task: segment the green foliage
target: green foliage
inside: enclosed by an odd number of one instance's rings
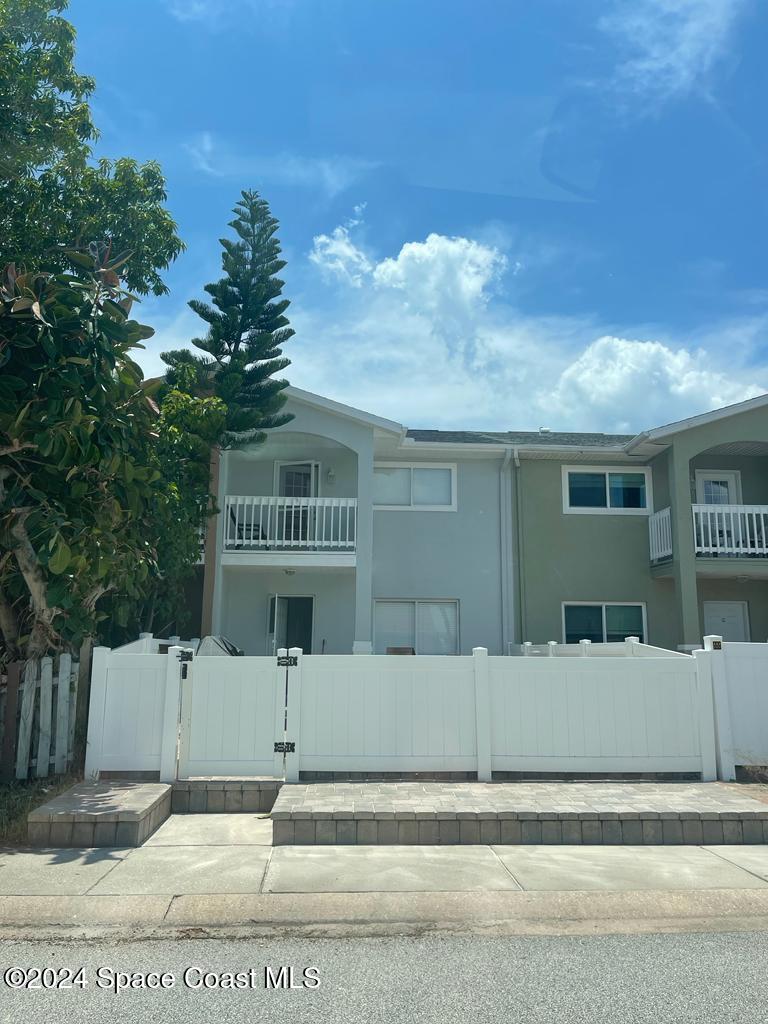
[[[0,0],[0,177],[9,178],[16,173],[26,173],[60,158],[83,155],[87,142],[97,137],[87,102],[95,86],[92,78],[78,74],[73,67],[75,34],[73,26],[59,15],[67,6],[67,0]]]
[[[156,416],[143,390],[141,372],[128,353],[154,332],[129,317],[131,298],[118,290],[117,264],[91,260],[91,269],[81,277],[28,272],[17,276],[12,265],[6,268],[0,281],[0,599],[7,614],[1,620],[7,651],[15,645],[26,657],[38,657],[52,648],[77,647],[84,637],[95,634],[100,619],[99,600],[110,591],[125,603],[140,599],[157,564],[152,520],[162,496],[162,482],[156,454]],[[15,641],[8,635],[14,622],[18,635]],[[81,265],[89,257],[73,254]]]
[[[165,183],[158,163],[141,164],[126,158],[92,164],[89,144],[97,138],[87,101],[94,89],[93,79],[78,74],[73,65],[75,30],[60,14],[67,6],[66,0],[0,0],[0,266],[10,262],[60,273],[69,266],[59,243],[86,251],[94,241],[108,245],[113,253],[131,253],[123,274],[126,285],[135,292],[161,294],[168,292],[159,273],[184,249],[173,220],[165,207]]]
[[[164,486],[153,517],[153,527],[157,541],[157,573],[151,582],[151,588],[140,610],[138,624],[144,629],[162,631],[172,622],[177,633],[187,625],[188,617],[185,600],[185,586],[192,578],[199,560],[206,526],[210,515],[216,511],[214,498],[209,492],[211,450],[220,438],[225,424],[226,408],[221,400],[214,396],[202,397],[194,395],[193,374],[181,373],[178,385],[162,389],[157,430],[156,455]]]
[[[237,240],[221,239],[224,278],[204,286],[213,304],[193,299],[188,305],[209,325],[206,337],[192,339],[192,344],[206,355],[200,356],[186,350],[165,353],[162,357],[169,367],[168,380],[173,385],[183,373],[193,369],[199,392],[217,395],[226,405],[225,430],[221,439],[222,448],[263,442],[266,430],[289,422],[292,417],[279,412],[286,400],[282,392],[289,382],[273,378],[291,362],[282,356],[282,347],[294,334],[285,315],[289,300],[280,299],[284,282],[276,276],[284,266],[276,233],[279,224],[271,214],[267,203],[255,191],[244,191],[234,209],[235,219],[229,223],[237,235]]]

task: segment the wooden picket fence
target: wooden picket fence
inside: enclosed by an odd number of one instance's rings
[[[64,774],[73,763],[75,719],[79,665],[67,654],[61,654],[57,659],[45,658],[37,665],[9,664],[5,677],[0,677],[0,779],[45,778],[52,774]]]

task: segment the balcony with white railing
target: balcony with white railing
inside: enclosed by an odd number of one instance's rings
[[[768,558],[768,505],[692,504],[692,524],[695,554],[697,558],[736,558],[753,559]],[[667,508],[655,513],[649,517],[650,559],[652,563],[660,563],[672,559],[673,553],[671,510]]]
[[[698,557],[735,557],[768,558],[768,505],[693,504],[692,508],[695,550]]]
[[[355,553],[356,548],[356,524],[357,498],[261,496],[247,496],[227,495],[224,502],[224,552],[239,552]]]

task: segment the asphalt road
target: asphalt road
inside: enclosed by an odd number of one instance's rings
[[[154,940],[132,943],[82,942],[32,943],[4,941],[0,947],[0,972],[10,968],[83,968],[88,987],[59,991],[10,990],[0,979],[0,1020],[5,1024],[78,1024],[135,1022],[201,1024],[231,1022],[382,1022],[418,1022],[503,1024],[549,1022],[678,1023],[764,1022],[768,1013],[768,933],[617,936],[508,938],[457,937],[271,940]],[[96,972],[100,967],[105,984],[112,982],[114,972],[173,972],[176,981],[173,989],[113,991],[96,987]],[[199,984],[204,971],[245,973],[254,968],[254,988],[206,990],[186,987],[182,978],[187,967],[191,984]],[[264,967],[294,966],[294,984],[300,983],[304,968],[316,968],[321,986],[293,989],[264,989]]]

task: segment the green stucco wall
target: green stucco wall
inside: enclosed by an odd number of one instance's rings
[[[567,514],[563,512],[562,487],[562,465],[570,463],[551,460],[522,460],[518,472],[521,524],[520,578],[523,599],[521,603],[521,639],[537,643],[562,639],[562,601],[645,602],[649,644],[674,648],[678,642],[679,626],[672,580],[653,580],[649,566],[648,521],[646,516]]]

